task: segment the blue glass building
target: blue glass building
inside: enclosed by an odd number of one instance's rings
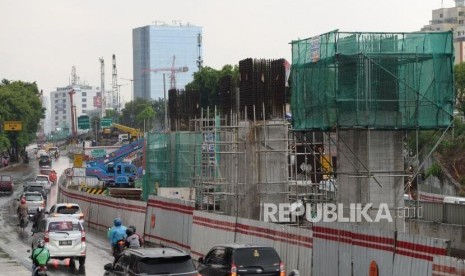
[[[202,27],[195,26],[189,24],[185,25],[151,25],[133,29],[133,64],[134,98],[155,99],[164,98],[164,92],[163,73],[165,76],[166,94],[171,86],[171,79],[172,67],[175,71],[176,85],[176,89],[184,89],[185,85],[193,80],[193,73],[198,71],[199,52],[202,57],[202,46],[199,47],[198,37],[202,35]]]

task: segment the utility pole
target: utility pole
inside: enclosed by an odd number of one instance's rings
[[[104,64],[104,60],[102,56],[99,60],[100,60],[101,68],[101,118],[105,117],[106,116],[105,111],[106,107],[105,92],[105,81]]]
[[[112,88],[113,92],[111,98],[111,105],[109,105],[113,108],[118,108],[119,106],[119,98],[118,91],[117,76],[116,59],[115,54],[113,54],[112,59]]]
[[[164,117],[164,127],[166,131],[168,129],[168,125],[167,110],[167,101],[166,90],[165,73],[163,73],[163,80],[164,96],[164,108],[165,112]]]
[[[68,92],[68,93],[70,97],[71,114],[71,118],[72,134],[72,135],[74,139],[77,135],[76,127],[75,122],[75,107],[73,103],[73,96],[75,93],[74,89],[73,89]]]
[[[203,61],[201,57],[202,51],[201,52],[202,40],[202,35],[200,32],[197,37],[198,47],[198,58],[197,62],[198,70],[200,71],[201,67],[202,69]]]

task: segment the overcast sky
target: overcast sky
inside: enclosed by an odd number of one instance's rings
[[[36,81],[39,87],[47,94],[56,88],[68,85],[72,66],[76,66],[77,73],[81,80],[93,86],[100,86],[100,57],[105,58],[106,87],[111,87],[111,72],[112,54],[116,55],[118,77],[132,79],[132,28],[150,25],[155,21],[171,22],[177,20],[203,27],[203,53],[204,65],[219,69],[226,64],[236,64],[244,58],[285,58],[291,61],[291,48],[289,43],[300,38],[306,38],[337,29],[341,31],[408,32],[417,31],[431,20],[432,9],[455,6],[454,0],[259,0],[103,0],[0,0],[0,79]],[[118,79],[119,84],[129,84],[121,87],[122,97],[128,101],[130,97],[130,82]]]

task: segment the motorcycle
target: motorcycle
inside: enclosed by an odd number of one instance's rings
[[[28,216],[24,215],[22,217],[21,215],[20,224],[21,225],[19,225],[22,230],[23,232],[26,227],[27,227],[29,219],[28,220]]]
[[[119,240],[116,245],[113,251],[113,254],[114,258],[118,258],[116,257],[119,256],[125,249],[126,245],[125,240],[121,239],[123,240]]]
[[[41,266],[37,266],[34,271],[34,276],[47,276],[47,267],[44,265],[39,265]]]

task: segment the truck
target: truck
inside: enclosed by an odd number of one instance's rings
[[[134,141],[138,139],[142,136],[142,132],[138,129],[133,128],[119,124],[113,122],[110,128],[104,128],[102,131],[102,136],[106,138],[117,137],[118,137],[118,142],[124,142],[122,141],[125,137],[128,141]]]
[[[139,177],[138,172],[138,168],[133,164],[124,160],[128,155],[137,151],[142,150],[145,144],[144,138],[141,138],[131,143],[123,146],[116,151],[111,153],[104,157],[87,162],[86,172],[86,176],[92,176],[104,182],[106,187],[134,187],[135,180]]]
[[[91,163],[86,169],[86,176],[92,176],[104,182],[106,187],[116,187],[133,188],[135,185],[135,180],[139,177],[137,169],[135,165],[128,162],[110,163],[106,164],[106,167],[104,168],[97,166]]]

